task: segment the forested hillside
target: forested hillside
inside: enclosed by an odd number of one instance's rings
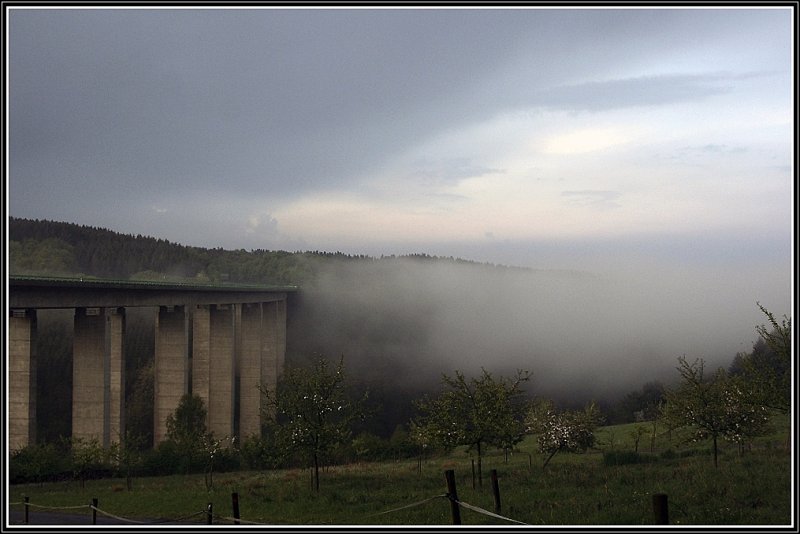
[[[369,256],[315,251],[294,252],[263,250],[225,250],[221,248],[210,249],[186,246],[147,236],[122,234],[105,229],[79,225],[71,223],[13,218],[9,219],[9,235],[10,273],[16,275],[48,275],[69,276],[76,275],[115,279],[193,281],[211,283],[246,283],[272,285],[304,285],[315,280],[323,268],[343,262],[368,263],[380,260]],[[503,269],[512,269],[458,259],[437,257],[420,254],[404,257],[425,261],[437,261]],[[392,256],[383,260],[397,259]]]
[[[146,236],[120,234],[108,230],[68,223],[11,218],[9,222],[10,273],[15,274],[52,275],[79,275],[116,279],[143,279],[192,280],[215,283],[226,282],[272,284],[301,284],[312,278],[321,261],[331,258],[344,259],[344,255],[313,252],[299,253],[259,250],[255,251],[212,249],[185,246]]]
[[[405,421],[410,413],[410,399],[422,387],[437,383],[439,367],[419,377],[421,361],[433,357],[421,346],[428,340],[438,304],[425,281],[436,269],[458,266],[474,273],[474,280],[480,280],[485,273],[531,272],[535,271],[419,254],[401,257],[390,256],[379,258],[339,253],[209,249],[185,246],[146,236],[121,234],[105,229],[68,223],[11,218],[9,222],[9,262],[11,275],[95,277],[122,280],[156,280],[301,286],[302,292],[293,295],[290,303],[287,360],[290,365],[301,365],[316,354],[342,355],[356,380],[368,383],[383,414],[374,430],[390,434],[396,425]],[[63,309],[39,313],[39,352],[41,361],[47,363],[38,377],[39,434],[46,441],[69,432],[71,418],[69,396],[71,389],[71,314]],[[152,402],[153,318],[150,310],[129,309],[126,341],[128,426],[145,435],[152,433]],[[410,283],[398,284],[398,272]],[[407,375],[418,375],[407,381],[398,380]]]

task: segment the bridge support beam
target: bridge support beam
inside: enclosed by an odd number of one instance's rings
[[[239,435],[243,439],[251,435],[260,435],[261,423],[260,407],[261,403],[261,395],[259,387],[262,382],[262,368],[264,364],[264,345],[263,338],[269,335],[265,330],[263,324],[263,305],[259,303],[245,304],[241,307],[240,333],[239,370]]]
[[[189,352],[189,324],[185,306],[161,306],[158,311],[156,319],[154,374],[154,442],[156,446],[166,439],[166,421],[168,416],[174,413],[183,395],[188,392],[189,366],[188,358]]]
[[[262,322],[263,326],[262,347],[261,382],[270,389],[274,390],[284,365],[286,336],[285,332],[286,326],[286,314],[285,301],[263,302],[263,317]]]
[[[192,374],[192,392],[203,400],[207,410],[207,428],[217,439],[234,436],[234,400],[236,309],[236,305],[211,305],[195,307],[193,321]]]
[[[9,435],[9,450],[14,451],[35,443],[36,439],[36,355],[35,350],[36,342],[37,320],[35,310],[12,310],[9,319],[9,400],[8,413]]]
[[[111,442],[124,443],[126,426],[125,417],[125,349],[124,351],[126,320],[125,308],[109,308],[107,315],[107,330],[109,354],[109,438]]]
[[[121,442],[124,438],[124,346],[125,314],[123,308],[76,308],[74,322],[73,369],[72,436],[76,439],[90,440],[96,439],[100,445],[107,447],[114,441]]]

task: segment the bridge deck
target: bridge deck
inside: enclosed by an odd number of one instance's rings
[[[272,286],[233,284],[206,284],[160,281],[111,280],[91,278],[65,278],[22,276],[12,276],[8,278],[9,288],[9,308],[31,308],[122,307],[193,305],[231,303],[266,302],[286,299],[287,293],[299,291],[297,286]]]

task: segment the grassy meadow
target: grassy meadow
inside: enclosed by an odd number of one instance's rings
[[[214,524],[232,524],[231,492],[238,492],[242,523],[314,525],[451,525],[450,505],[446,499],[445,469],[454,469],[460,501],[494,512],[489,470],[497,469],[501,502],[500,515],[531,525],[653,525],[652,494],[665,493],[669,498],[670,523],[676,525],[789,525],[791,508],[791,459],[788,417],[775,419],[771,434],[757,439],[742,452],[734,445],[721,441],[719,468],[714,469],[709,442],[684,444],[681,435],[658,432],[652,444],[652,433],[642,434],[638,447],[639,455],[633,454],[635,425],[618,425],[597,429],[597,448],[582,454],[557,454],[543,471],[543,456],[536,451],[536,438],[530,435],[506,460],[502,451],[492,451],[483,459],[483,487],[473,488],[472,461],[476,458],[463,450],[419,462],[415,459],[326,467],[322,473],[319,494],[312,491],[310,470],[294,469],[258,472],[246,471],[214,474],[213,490],[207,491],[202,474],[136,478],[130,493],[122,479],[88,480],[83,489],[76,481],[10,486],[10,502],[19,502],[27,495],[32,503],[56,507],[86,504],[98,497],[100,509],[127,518],[178,518],[206,510],[207,503],[213,503]],[[464,525],[511,525],[515,524],[462,507],[460,516]],[[650,433],[652,423],[640,423]],[[31,518],[34,523],[37,508],[31,508]],[[193,522],[205,522],[202,516],[194,516]],[[84,508],[76,512],[88,516],[90,512]]]

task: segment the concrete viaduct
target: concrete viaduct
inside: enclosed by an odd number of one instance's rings
[[[124,378],[125,309],[131,307],[154,307],[155,315],[154,438],[156,445],[166,438],[166,417],[174,412],[182,395],[190,391],[203,399],[207,409],[207,426],[217,437],[234,436],[235,378],[239,378],[239,436],[260,432],[260,395],[257,385],[274,388],[285,361],[287,296],[298,289],[294,286],[276,287],[43,278],[11,276],[9,280],[8,367],[8,428],[9,450],[15,450],[36,442],[36,339],[37,309],[74,309],[72,412],[72,434],[73,438],[96,439],[105,446],[122,439],[125,433]]]

